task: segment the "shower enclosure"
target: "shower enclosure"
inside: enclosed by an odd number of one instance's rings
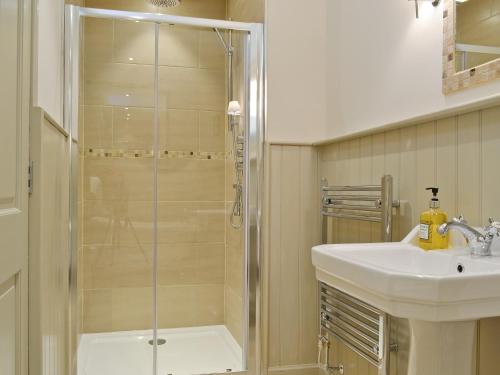
[[[78,333],[78,375],[198,374],[236,372],[259,373],[259,269],[263,126],[263,48],[262,25],[228,21],[66,6],[66,73],[65,124],[73,137],[72,164],[72,263],[71,292],[76,305],[72,310],[72,332]]]

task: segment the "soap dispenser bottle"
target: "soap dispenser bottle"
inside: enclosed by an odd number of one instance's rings
[[[438,230],[439,226],[447,221],[447,214],[440,209],[440,203],[437,195],[440,188],[434,187],[430,187],[425,190],[431,190],[433,195],[429,203],[429,210],[423,212],[420,217],[419,238],[419,244],[422,249],[427,250],[448,249],[448,234],[443,235],[439,234]]]

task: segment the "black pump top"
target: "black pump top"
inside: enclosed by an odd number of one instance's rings
[[[437,196],[439,189],[438,187],[428,187],[430,188],[426,188],[426,190],[431,190],[433,195],[433,196],[429,202],[429,207],[432,208],[438,208],[440,207],[440,203],[438,198],[437,197]]]
[[[438,200],[437,195],[439,191],[439,188],[437,187],[429,187],[425,189],[427,190],[431,190],[433,195],[432,200]]]

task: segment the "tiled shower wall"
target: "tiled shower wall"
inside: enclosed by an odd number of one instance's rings
[[[153,164],[151,156],[153,136],[153,114],[152,105],[153,83],[154,33],[151,25],[142,23],[87,19],[85,24],[83,136],[84,149],[83,210],[83,332],[143,329],[152,328],[152,253]],[[159,327],[175,327],[224,323],[226,263],[225,166],[225,55],[213,32],[180,27],[162,26],[160,34],[160,148],[162,154],[159,164],[159,240],[158,253],[159,275]],[[225,18],[225,2],[188,2],[200,16],[219,18]],[[97,4],[91,1],[85,5],[107,7],[105,2]]]

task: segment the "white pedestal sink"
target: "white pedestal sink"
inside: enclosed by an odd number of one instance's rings
[[[319,280],[372,305],[396,317],[409,319],[411,335],[409,366],[409,375],[474,375],[476,323],[478,319],[500,315],[500,241],[495,241],[492,246],[493,257],[473,258],[460,234],[450,234],[451,250],[423,252],[417,245],[417,227],[400,243],[339,244],[315,246],[312,250],[312,260]]]

